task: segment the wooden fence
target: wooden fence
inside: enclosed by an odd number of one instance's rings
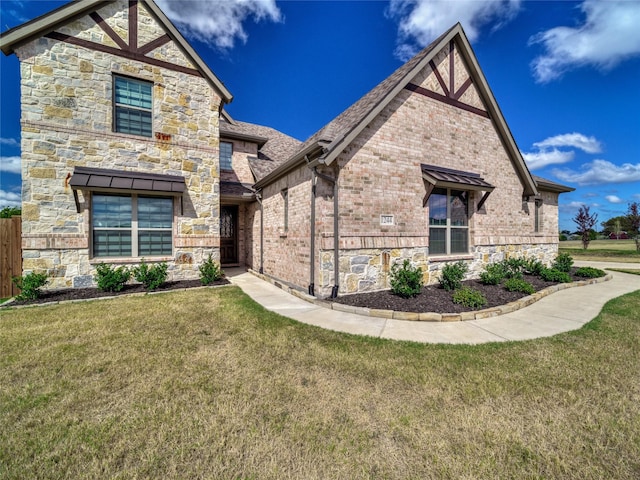
[[[22,275],[21,223],[21,216],[15,216],[10,218],[0,218],[0,298],[6,298],[16,295],[20,292],[15,286],[12,281],[12,277]]]

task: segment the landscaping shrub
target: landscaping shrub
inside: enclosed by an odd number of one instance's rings
[[[159,288],[166,280],[168,267],[165,261],[164,262],[150,266],[142,259],[142,260],[139,266],[133,268],[133,274],[135,279],[143,284],[145,289],[149,291]]]
[[[544,268],[541,273],[540,276],[543,280],[551,282],[570,283],[571,279],[569,275],[565,272],[560,271],[556,269]]]
[[[200,280],[203,285],[209,285],[222,278],[224,273],[220,267],[218,263],[214,262],[210,253],[207,259],[203,264],[199,266],[200,276]]]
[[[453,294],[452,298],[454,303],[463,305],[469,308],[477,309],[483,307],[487,304],[487,300],[481,292],[467,286],[457,289]]]
[[[504,265],[505,275],[506,278],[522,278],[526,262],[523,258],[510,258],[502,261],[503,265]]]
[[[441,276],[439,282],[441,287],[448,291],[459,289],[462,285],[462,281],[469,267],[462,261],[457,261],[459,262],[444,265],[441,272]]]
[[[480,279],[483,284],[488,285],[496,285],[500,284],[505,277],[506,273],[502,262],[497,262],[499,263],[494,263],[485,265],[484,270],[480,275]]]
[[[516,278],[512,278],[505,281],[504,284],[505,289],[509,291],[514,291],[523,293],[528,294],[532,294],[536,291],[532,284],[522,279]]]
[[[404,298],[409,298],[417,296],[420,292],[423,286],[423,277],[422,270],[418,267],[412,267],[408,259],[405,259],[402,265],[394,264],[392,267],[390,276],[391,290],[393,294],[400,296]]]
[[[545,267],[543,263],[537,259],[533,258],[525,259],[524,267],[524,271],[532,275],[539,276],[542,271]]]
[[[47,274],[32,272],[24,276],[16,276],[12,277],[12,282],[21,290],[20,294],[16,296],[16,300],[36,300],[41,294],[40,288],[47,283]]]
[[[127,267],[123,266],[116,268],[115,267],[101,262],[96,268],[97,275],[95,277],[98,288],[103,291],[112,292],[118,292],[122,290],[125,284],[131,278],[131,272]]]
[[[581,267],[576,270],[575,275],[580,277],[591,278],[599,278],[604,276],[607,274],[603,270],[591,267]]]
[[[556,258],[552,265],[552,268],[561,272],[568,272],[570,271],[574,261],[570,254],[566,253],[560,253]]]

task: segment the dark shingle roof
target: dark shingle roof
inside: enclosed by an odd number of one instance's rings
[[[315,142],[330,142],[338,141],[359,125],[373,109],[388,97],[391,92],[424,58],[430,54],[443,38],[447,36],[454,26],[425,48],[370,91],[304,142],[300,149],[301,151]]]
[[[234,125],[221,119],[220,126],[220,134],[223,139],[225,136],[232,137],[245,137],[250,140],[255,141],[259,146],[258,157],[249,159],[250,166],[257,181],[265,176],[279,165],[283,163],[299,150],[301,143],[300,141],[270,127],[238,121]]]
[[[550,191],[558,193],[567,193],[575,190],[575,188],[570,187],[557,183],[536,175],[531,175],[539,188],[543,190]]]

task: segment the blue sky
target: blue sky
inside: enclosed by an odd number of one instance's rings
[[[575,192],[560,196],[560,229],[576,229],[571,219],[580,205],[589,205],[601,221],[626,212],[628,203],[640,200],[640,28],[640,1],[540,1],[494,0],[357,2],[267,1],[206,1],[157,0],[159,4],[235,97],[227,109],[235,119],[271,126],[303,141],[394,71],[414,53],[458,21],[462,23],[491,88],[532,173],[576,188]],[[19,69],[17,57],[0,55],[0,206],[19,205],[20,182]],[[0,0],[0,30],[11,28],[57,7],[66,2],[22,1]]]

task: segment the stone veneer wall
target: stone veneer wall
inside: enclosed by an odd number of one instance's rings
[[[466,279],[478,279],[485,265],[510,258],[536,258],[548,266],[555,258],[558,251],[558,244],[526,244],[517,245],[476,246],[471,254],[447,258],[428,258],[428,248],[424,247],[397,249],[357,249],[340,251],[340,294],[348,294],[378,291],[390,288],[390,269],[395,264],[402,265],[405,259],[409,260],[412,266],[422,268],[424,285],[437,283],[443,266],[462,259],[469,267]],[[333,284],[334,275],[333,250],[320,251],[320,271],[319,276],[321,285],[329,286]],[[324,288],[320,296],[325,297],[330,294],[330,289]]]
[[[174,253],[168,260],[171,279],[198,278],[197,267],[209,252],[219,259],[219,213],[218,124],[221,99],[204,78],[41,37],[17,49],[21,65],[23,214],[23,271],[44,270],[51,276],[49,287],[87,286],[93,283],[94,265],[102,260],[90,258],[90,192],[79,192],[81,213],[77,213],[68,180],[75,166],[84,166],[185,176],[187,190],[183,197],[184,213],[180,209],[180,198],[174,202]],[[170,136],[169,140],[114,133],[112,129],[113,116],[112,93],[114,73],[153,82],[153,132]],[[114,47],[114,41],[87,15],[74,21],[57,31],[76,37]],[[120,0],[97,11],[115,31],[128,41],[128,1]],[[138,21],[139,46],[166,33],[143,7],[139,4]],[[194,67],[172,41],[152,51],[148,56],[188,68]],[[140,258],[103,259],[114,263],[137,263]]]

